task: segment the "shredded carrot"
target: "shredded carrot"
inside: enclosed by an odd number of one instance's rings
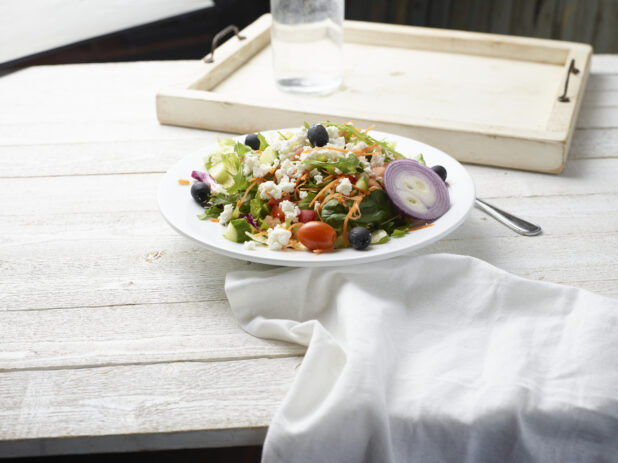
[[[330,183],[324,187],[318,193],[309,204],[309,207],[312,207],[315,203],[317,201],[322,197],[322,195],[329,191],[331,189],[338,184],[338,180],[335,180]]]
[[[319,150],[330,150],[334,151],[343,152],[345,153],[351,151],[346,149],[330,146],[321,146],[323,147],[318,147],[310,148],[302,152],[307,153]]]
[[[311,251],[317,254],[319,254],[331,251],[333,249],[315,249]]]
[[[178,179],[178,183],[181,185],[189,185],[190,183],[190,181],[185,179]]]
[[[256,237],[262,236],[267,234],[267,231],[265,230],[259,232],[254,234],[255,238]]]
[[[291,225],[287,228],[287,230],[293,232],[294,234],[294,230],[299,227],[305,224],[301,222],[298,222]]]
[[[420,226],[411,228],[406,231],[409,232],[410,232],[426,228],[430,227],[434,225],[433,223],[429,223],[431,224],[427,224]]]
[[[219,219],[217,218],[211,218],[210,221],[213,222],[218,223],[219,221]]]
[[[288,242],[288,245],[294,249],[299,250],[306,249],[301,243],[294,239],[290,239]]]
[[[360,210],[359,206],[362,199],[358,200],[355,200],[353,204],[350,208],[344,220],[343,229],[344,246],[347,247],[348,245],[347,231],[348,225],[349,220],[351,219],[355,220],[360,218],[361,216]]]
[[[252,182],[251,182],[249,186],[246,190],[242,198],[237,203],[237,207],[240,207],[246,198],[251,189],[258,183],[261,178],[257,178]]]
[[[371,126],[364,130],[363,133],[367,134],[368,132],[374,128],[375,128],[375,125],[371,125]]]

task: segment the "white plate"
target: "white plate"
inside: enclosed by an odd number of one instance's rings
[[[407,253],[424,247],[446,236],[463,223],[472,208],[475,196],[474,184],[469,174],[459,162],[436,148],[411,139],[382,132],[372,131],[371,135],[378,139],[384,139],[397,142],[397,150],[404,155],[412,157],[422,153],[429,167],[438,164],[444,166],[448,173],[448,181],[451,206],[448,212],[434,222],[434,226],[412,232],[403,237],[391,239],[388,243],[380,245],[372,245],[364,251],[358,251],[351,248],[320,254],[293,250],[273,251],[261,246],[255,251],[245,250],[242,244],[231,242],[223,237],[224,227],[217,223],[208,221],[202,221],[196,218],[203,210],[190,196],[190,187],[178,184],[178,179],[190,179],[192,170],[205,171],[203,158],[218,148],[216,143],[208,146],[187,156],[174,165],[164,176],[159,187],[158,196],[159,207],[165,219],[174,229],[217,253],[236,258],[266,264],[289,266],[321,266],[348,265],[372,262]],[[267,139],[278,137],[278,131],[263,132]],[[244,141],[244,136],[234,137],[240,141]],[[284,133],[294,129],[280,129]]]

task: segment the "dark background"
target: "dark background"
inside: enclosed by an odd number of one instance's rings
[[[345,0],[346,19],[361,20],[507,34],[585,42],[593,45],[596,53],[618,53],[618,0]],[[198,59],[209,53],[212,37],[227,25],[234,24],[242,28],[269,10],[269,0],[215,0],[215,6],[183,15],[100,37],[0,65],[0,69],[13,70],[31,65],[94,62],[185,59]]]

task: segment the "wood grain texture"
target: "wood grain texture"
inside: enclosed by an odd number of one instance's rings
[[[275,359],[245,360],[226,362],[179,362],[147,365],[25,371],[3,373],[0,386],[0,456],[6,456],[17,451],[10,441],[30,441],[30,447],[36,447],[36,442],[42,439],[59,439],[99,436],[125,436],[133,440],[131,448],[149,448],[148,440],[140,440],[140,434],[155,434],[162,437],[167,433],[211,430],[262,429],[262,434],[287,390],[301,359],[297,357]],[[244,443],[227,440],[223,445],[240,445]],[[45,448],[39,448],[37,453],[47,453]],[[234,436],[233,432],[227,434],[227,439]]]
[[[156,90],[195,69],[191,62],[36,67],[0,79],[0,314],[0,457],[103,451],[107,449],[131,450],[253,444],[260,444],[272,416],[289,387],[303,352],[301,347],[252,338],[237,327],[224,297],[223,282],[228,270],[267,267],[218,256],[177,235],[160,217],[154,195],[162,172],[188,152],[215,141],[222,133],[156,125],[152,96]],[[543,225],[544,235],[532,238],[518,236],[476,209],[454,234],[422,251],[473,255],[525,278],[572,285],[618,298],[618,124],[617,120],[618,56],[594,56],[592,74],[565,171],[557,176],[469,165],[479,196],[499,207]]]

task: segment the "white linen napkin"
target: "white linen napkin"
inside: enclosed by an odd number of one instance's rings
[[[427,255],[416,257],[402,257],[374,264],[328,268],[282,268],[266,271],[233,272],[226,277],[226,294],[241,327],[254,336],[287,341],[309,346],[290,390],[269,427],[263,451],[263,462],[529,462],[617,462],[618,454],[618,301],[570,287],[521,279],[474,258],[451,255]]]

